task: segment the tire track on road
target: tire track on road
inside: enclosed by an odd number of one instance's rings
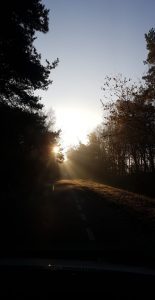
[[[80,212],[79,215],[83,222],[84,222],[85,230],[86,233],[89,240],[90,241],[95,241],[95,237],[93,232],[91,228],[88,225],[87,217],[86,216],[84,212],[83,213],[83,209],[79,200],[77,197],[78,196],[74,193],[75,202],[77,210]]]

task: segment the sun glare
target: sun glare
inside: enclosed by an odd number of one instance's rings
[[[62,129],[61,139],[61,143],[62,147],[66,149],[67,148],[71,146],[76,145],[80,142],[85,143],[87,143],[88,138],[87,137],[88,133],[95,128],[100,121],[99,116],[95,113],[91,113],[87,111],[78,109],[77,107],[73,108],[69,108],[57,109],[57,126]]]
[[[59,147],[58,146],[54,146],[53,149],[53,151],[56,155],[59,151]]]
[[[68,160],[66,153],[64,153],[64,162],[67,162]]]

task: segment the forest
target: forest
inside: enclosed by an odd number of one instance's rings
[[[2,1],[0,12],[0,242],[0,256],[1,292],[21,295],[26,294],[32,295],[31,289],[36,297],[42,290],[43,300],[48,290],[52,296],[54,291],[79,291],[82,286],[90,293],[92,287],[96,293],[98,289],[104,291],[109,281],[108,292],[114,290],[115,295],[133,288],[134,293],[138,282],[138,294],[144,285],[150,292],[150,281],[154,288],[155,265],[155,155],[155,27],[145,34],[147,53],[145,62],[146,72],[138,82],[119,74],[106,76],[101,88],[102,98],[98,100],[103,118],[101,123],[89,134],[87,143],[80,142],[75,146],[63,148],[62,132],[65,132],[67,141],[67,130],[65,131],[65,122],[76,138],[76,129],[81,130],[83,106],[82,102],[91,85],[88,78],[89,64],[93,70],[92,58],[97,57],[99,48],[97,44],[100,39],[106,40],[106,34],[110,41],[114,37],[113,26],[117,26],[118,38],[116,48],[120,41],[119,28],[124,29],[122,20],[127,27],[130,21],[134,23],[131,13],[137,12],[136,21],[143,19],[143,3],[136,6],[134,1],[129,1],[129,7],[125,1],[68,1],[15,0],[11,1]],[[40,53],[37,48],[37,41],[49,31],[49,11],[44,3],[50,6],[55,5],[56,17],[52,24],[60,23],[55,32],[56,52],[53,51],[53,39],[49,40],[49,49],[40,42]],[[47,99],[52,107],[53,103],[59,102],[57,107],[62,109],[63,127],[58,129],[54,110],[46,111],[46,96],[50,95],[47,91],[53,83],[53,77],[58,93],[56,98]],[[93,102],[90,101],[92,89],[84,104],[87,110],[91,111],[94,118]],[[59,66],[59,59],[67,72],[60,68],[59,85],[54,74]],[[84,114],[85,130],[93,120]],[[64,114],[71,108],[67,104],[74,105],[69,117]],[[54,56],[60,46],[62,52],[59,58]],[[94,74],[96,79],[98,73],[93,71],[93,91],[95,91]],[[75,123],[76,109],[82,113]],[[101,38],[99,31],[101,24],[105,30]],[[98,61],[94,60],[99,69],[104,65]],[[126,279],[129,283],[124,290]],[[77,86],[82,96],[77,94]],[[81,54],[80,62],[77,52]],[[103,53],[103,61],[107,60]],[[115,55],[114,49],[110,52]],[[52,58],[48,60],[43,56]],[[130,4],[132,8],[129,14]],[[118,14],[113,8],[117,8]]]
[[[151,196],[155,195],[154,183],[155,179],[155,30],[152,28],[145,36],[148,53],[146,61],[144,62],[148,69],[146,73],[139,82],[135,82],[130,78],[123,77],[121,73],[113,77],[107,75],[102,87],[103,97],[101,100],[103,115],[103,121],[88,137],[88,144],[79,143],[79,145],[68,150],[68,158],[72,163],[72,168],[77,169],[77,165],[81,167],[80,176],[95,179],[109,184],[127,189],[141,194],[145,194]]]
[[[1,165],[1,197],[9,200],[21,198],[21,194],[29,198],[49,183],[53,182],[60,178],[59,162],[63,162],[63,153],[54,154],[51,149],[60,142],[60,130],[54,131],[54,116],[49,116],[45,113],[41,99],[37,94],[39,90],[47,90],[51,83],[50,74],[57,66],[59,62],[58,57],[51,64],[47,59],[43,65],[41,55],[34,46],[37,32],[47,33],[49,22],[48,16],[49,12],[40,1],[24,1],[14,0],[8,7],[4,4],[0,14],[0,25],[1,29],[0,44],[0,127],[1,145],[0,149]],[[68,150],[67,157],[73,169],[80,165],[82,171],[79,176],[91,178],[117,186],[123,187],[143,194],[154,195],[155,161],[155,31],[153,27],[145,36],[148,53],[145,63],[147,71],[139,83],[133,82],[122,75],[110,76],[106,77],[102,87],[103,97],[101,101],[103,121],[89,136],[88,144],[79,143],[79,145]]]
[[[10,199],[9,201],[13,201],[14,197],[17,199],[26,195],[29,197],[34,194],[36,189],[40,189],[44,186],[45,182],[51,182],[59,177],[58,166],[51,148],[58,142],[60,130],[56,132],[53,130],[54,120],[54,115],[50,116],[44,112],[43,106],[37,93],[38,90],[46,90],[52,82],[49,78],[51,72],[58,64],[58,58],[50,64],[47,60],[45,66],[41,62],[41,54],[37,52],[34,43],[36,36],[36,32],[42,32],[44,35],[48,30],[48,11],[40,1],[21,1],[17,0],[12,2],[6,7],[3,3],[3,8],[0,13],[0,26],[1,30],[0,41],[0,127],[1,145],[0,149],[1,165],[1,198]]]

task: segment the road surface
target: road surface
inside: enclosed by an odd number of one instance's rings
[[[154,230],[150,227],[152,226],[145,215],[145,206],[142,210],[133,209],[133,203],[137,208],[138,202],[137,198],[133,199],[133,194],[129,194],[131,198],[132,205],[125,204],[124,200],[127,199],[127,195],[123,191],[118,193],[116,189],[110,188],[115,196],[111,195],[110,198],[106,188],[101,186],[99,190],[94,190],[93,184],[77,180],[61,180],[51,187],[45,192],[44,199],[44,205],[41,206],[38,226],[38,230],[43,246],[47,248],[60,247],[70,249],[90,249],[94,247],[101,249],[107,252],[119,253],[140,253],[137,255],[154,252]]]
[[[154,200],[130,193],[91,181],[85,180],[60,180],[53,185],[49,183],[42,192],[37,194],[35,198],[27,200],[23,203],[21,198],[21,208],[19,202],[17,208],[12,201],[12,209],[8,210],[9,215],[6,219],[6,213],[1,220],[1,227],[0,231],[1,243],[1,250],[5,253],[12,254],[14,250],[20,253],[24,250],[26,252],[33,249],[36,256],[36,251],[56,251],[61,250],[60,257],[65,251],[84,251],[87,259],[91,251],[100,251],[109,255],[113,258],[125,256],[129,260],[133,261],[132,257],[136,255],[136,260],[141,256],[148,258],[155,261],[155,202]]]

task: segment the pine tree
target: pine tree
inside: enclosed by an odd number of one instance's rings
[[[27,1],[14,0],[2,5],[0,12],[0,102],[6,102],[11,105],[24,108],[39,109],[43,106],[39,102],[39,98],[33,92],[38,89],[47,89],[50,83],[49,77],[51,69],[55,68],[58,62],[58,59],[51,64],[46,60],[46,66],[42,65],[41,60],[41,54],[38,53],[33,43],[36,38],[36,32],[41,32],[46,33],[48,30],[48,11],[40,0],[25,0]]]

